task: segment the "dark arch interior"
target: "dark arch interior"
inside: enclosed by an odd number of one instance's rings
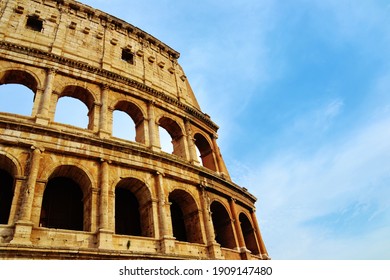
[[[245,214],[241,213],[239,217],[239,220],[241,225],[241,229],[244,237],[246,248],[251,251],[252,254],[259,254],[259,251],[256,240],[254,230],[249,220]]]
[[[170,209],[173,235],[177,240],[187,242],[195,243],[204,244],[204,242],[200,220],[199,211],[196,202],[192,196],[187,192],[183,190],[176,189],[169,194]]]
[[[224,206],[218,202],[213,202],[210,207],[212,214],[212,220],[214,228],[216,241],[223,247],[233,249],[238,246],[236,244],[230,217]]]
[[[134,194],[129,190],[121,187],[117,187],[115,191],[115,230],[116,234],[131,235],[136,236],[140,236],[142,235],[140,218],[139,205],[138,201]]]
[[[0,224],[8,224],[8,222],[13,195],[13,178],[7,171],[0,169]]]
[[[79,185],[74,181],[66,177],[55,177],[57,178],[50,179],[44,192],[40,221],[40,225],[44,227],[74,230],[83,230],[83,194]]]
[[[171,207],[170,205],[173,234],[173,235],[178,241],[182,241],[186,242],[188,241],[185,223],[184,220],[184,216],[182,211],[179,205],[175,201],[171,201]]]

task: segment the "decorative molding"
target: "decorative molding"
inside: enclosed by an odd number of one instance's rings
[[[200,120],[214,130],[216,131],[220,128],[208,117],[208,115],[193,107],[186,105],[177,99],[170,96],[161,91],[152,88],[142,83],[136,81],[132,79],[110,71],[92,66],[87,63],[67,58],[35,48],[24,46],[2,41],[0,44],[0,48],[39,58],[57,63],[91,73],[119,82],[121,82],[136,88],[150,95],[175,106],[188,113],[194,117]]]

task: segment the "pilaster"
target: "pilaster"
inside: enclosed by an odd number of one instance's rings
[[[185,126],[187,138],[188,147],[189,155],[189,160],[191,164],[200,165],[199,161],[197,157],[196,151],[195,140],[193,137],[192,129],[191,128],[191,124],[189,119],[185,119]]]
[[[47,71],[45,83],[45,88],[42,95],[40,99],[38,112],[36,116],[36,122],[43,125],[47,125],[48,124],[50,120],[49,113],[50,103],[52,91],[55,75],[57,71],[57,70],[53,68],[48,68]]]
[[[233,197],[230,200],[230,207],[233,217],[234,228],[238,239],[239,248],[238,249],[241,255],[241,258],[247,260],[245,259],[249,259],[250,253],[250,251],[246,248],[245,241],[241,228],[238,214],[236,206],[236,201]]]
[[[167,205],[163,183],[163,173],[159,171],[155,172],[156,180],[156,184],[158,200],[159,228],[159,234],[161,253],[166,254],[170,254],[174,253],[175,249],[175,238],[169,233],[168,226],[168,217],[166,209]]]
[[[262,259],[269,259],[268,253],[263,240],[262,237],[258,223],[256,216],[255,210],[254,208],[251,212],[251,218],[253,222],[255,229],[255,233],[258,243],[259,243],[260,251]]]
[[[218,138],[217,135],[213,135],[212,139],[213,145],[213,149],[217,164],[219,172],[221,173],[221,175],[230,179],[230,176],[224,162],[219,148],[217,144],[216,139]]]
[[[13,244],[32,244],[30,239],[33,223],[31,220],[31,215],[33,203],[35,192],[35,184],[36,184],[39,167],[40,162],[41,154],[44,149],[40,149],[34,146],[30,146],[32,150],[31,155],[29,162],[29,172],[27,180],[21,194],[21,205],[20,205],[18,221],[15,224],[15,229],[13,238],[11,242]]]
[[[110,136],[110,132],[108,128],[108,101],[109,87],[106,83],[101,86],[101,105],[100,109],[99,128],[99,136],[104,138],[108,138]]]
[[[208,249],[210,259],[224,259],[224,258],[221,251],[221,246],[216,242],[215,237],[214,229],[213,227],[210,207],[209,200],[207,196],[207,192],[206,188],[207,187],[202,184],[200,184],[198,188],[200,193],[202,211],[203,221],[205,226],[206,236],[206,242]]]
[[[154,108],[154,102],[150,101],[147,105],[148,117],[149,137],[149,144],[151,149],[158,152],[161,151],[160,145],[160,141],[158,133],[158,128],[156,122]]]

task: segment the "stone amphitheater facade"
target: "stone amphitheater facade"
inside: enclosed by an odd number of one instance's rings
[[[120,19],[81,3],[70,0],[1,0],[0,5],[0,85],[17,84],[30,88],[34,96],[30,116],[0,112],[0,259],[269,259],[255,215],[255,197],[245,189],[232,182],[216,142],[218,126],[200,108],[183,70],[178,63],[179,53],[151,35]],[[88,109],[88,127],[81,128],[54,121],[58,102],[62,97],[71,97],[84,103]],[[114,111],[125,112],[134,122],[135,142],[112,136]],[[162,152],[159,133],[161,127],[172,137],[173,154]]]

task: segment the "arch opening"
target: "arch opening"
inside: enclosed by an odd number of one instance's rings
[[[240,226],[241,224],[241,230],[243,234],[245,243],[247,249],[251,251],[252,254],[258,254],[260,253],[258,245],[256,240],[255,231],[247,216],[243,213],[242,212],[239,216]]]
[[[160,144],[161,150],[167,153],[168,153],[172,154],[174,150],[172,143],[172,139],[168,131],[160,126],[159,128]]]
[[[28,88],[35,93],[37,91],[38,87],[38,83],[34,77],[29,73],[25,71],[19,70],[9,70],[0,74],[0,85],[7,84],[18,84],[23,85]]]
[[[43,195],[40,219],[40,225],[44,227],[68,229],[72,230],[87,231],[91,231],[92,194],[92,184],[87,174],[81,169],[75,166],[69,165],[61,165],[54,170],[47,183]]]
[[[178,203],[174,201],[172,201],[170,207],[172,224],[173,236],[179,241],[189,242],[188,241],[186,227],[184,220],[184,216],[182,211]]]
[[[149,190],[143,182],[135,178],[123,178],[117,185],[115,189],[115,233],[119,234],[136,236],[153,237],[154,235],[154,227],[151,195]]]
[[[184,158],[186,157],[184,137],[182,130],[179,125],[175,121],[171,119],[166,117],[162,117],[159,121],[160,145],[163,151],[170,152],[175,155]],[[171,145],[168,144],[169,138],[171,142]],[[163,131],[166,130],[167,134]],[[167,133],[169,136],[168,138]]]
[[[199,155],[203,166],[210,169],[214,171],[218,171],[217,170],[216,164],[212,148],[208,141],[207,140],[202,134],[198,133],[197,132],[194,136],[195,141],[195,145],[197,149]]]
[[[204,244],[201,226],[200,221],[199,211],[195,201],[192,196],[188,193],[182,190],[175,190],[170,193],[169,197],[171,217],[173,235],[177,240],[187,242]]]
[[[233,229],[230,216],[226,209],[221,203],[215,201],[211,203],[210,209],[212,213],[212,221],[214,228],[216,242],[220,244],[223,247],[233,249],[238,248],[236,243]]]
[[[51,179],[50,179],[45,189],[43,198],[40,221],[40,226],[44,227],[53,228],[83,231],[83,215],[83,193],[78,183],[67,177],[56,177]]]
[[[0,74],[0,112],[4,112],[16,114],[20,115],[31,116],[32,114],[35,97],[36,91],[37,93],[38,84],[35,78],[30,74],[24,71],[18,70],[9,70]]]
[[[4,169],[0,168],[0,224],[8,224],[11,207],[12,203],[13,195],[14,183],[14,179],[12,175]]]
[[[68,86],[59,94],[58,98],[55,111],[55,121],[83,128],[93,129],[94,123],[94,105],[95,101],[93,95],[86,89],[79,86]]]
[[[55,115],[55,122],[62,123],[82,128],[88,128],[89,119],[88,116],[88,108],[79,100],[75,98],[66,96],[60,98],[57,103]]]
[[[113,136],[119,138],[131,141],[135,141],[136,137],[135,130],[130,128],[135,126],[134,122],[133,121],[129,115],[125,112],[119,110],[115,110],[113,113],[113,133],[112,131]]]
[[[141,227],[140,220],[139,205],[138,201],[134,195],[130,190],[123,188],[118,187],[115,191],[115,233],[118,234],[138,236],[141,236]]]
[[[119,101],[116,105],[114,109],[113,116],[113,135],[117,137],[140,143],[145,143],[145,134],[144,123],[145,119],[143,114],[140,108],[134,104],[130,102],[126,101]]]

